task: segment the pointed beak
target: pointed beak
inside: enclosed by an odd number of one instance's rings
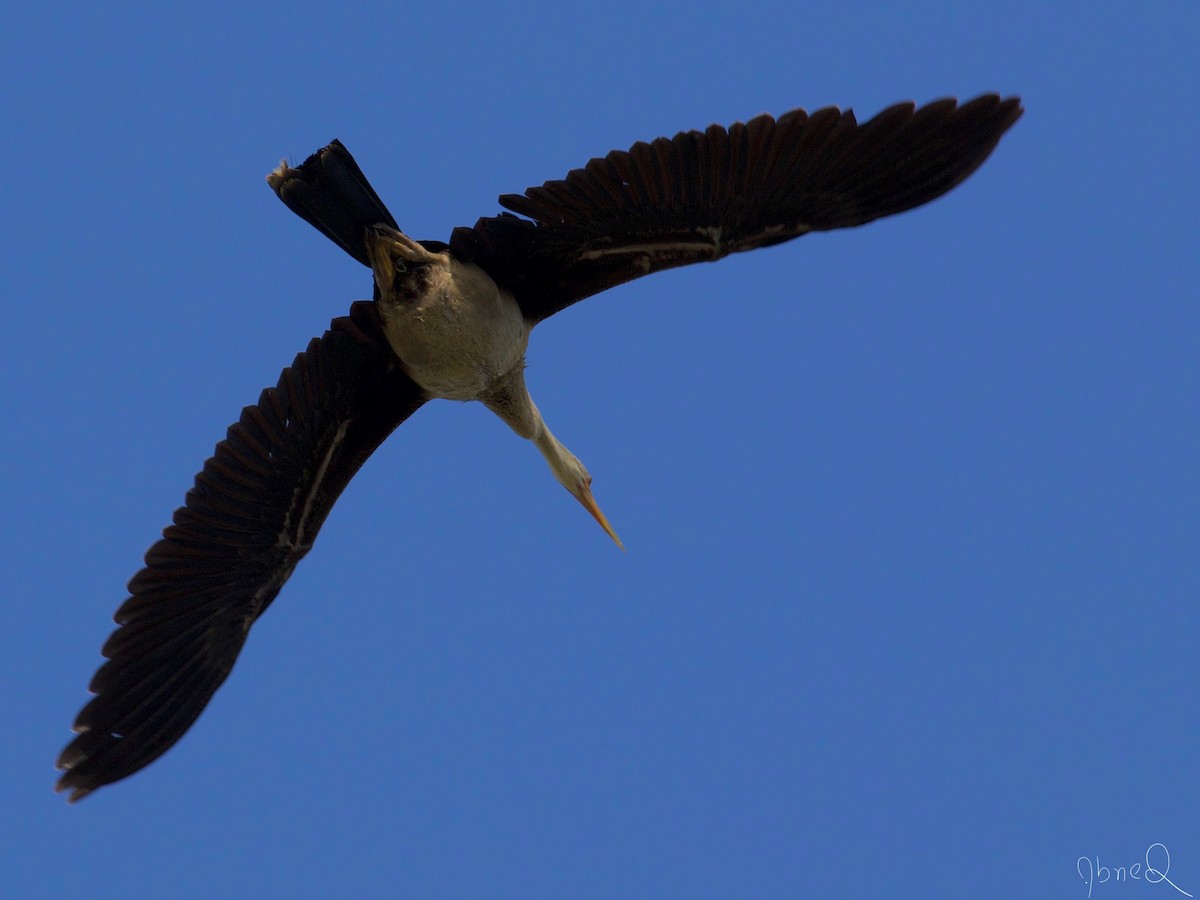
[[[588,485],[584,484],[579,492],[573,494],[620,549],[625,550],[624,546],[596,502]]]

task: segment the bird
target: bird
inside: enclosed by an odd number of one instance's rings
[[[593,159],[563,178],[498,198],[503,211],[452,231],[449,241],[415,240],[403,233],[346,148],[336,139],[294,168],[284,160],[266,179],[287,206],[373,273],[372,299],[352,302],[232,424],[127,588],[129,595],[112,616],[118,626],[101,649],[104,660],[89,685],[92,696],[74,721],[75,736],[57,759],[57,787],[72,802],[146,767],[179,741],[229,675],[250,631],[310,548],[336,499],[372,452],[425,402],[435,399],[481,402],[543,455],[553,475],[620,547],[621,541],[593,498],[589,470],[550,431],[524,385],[526,343],[537,324],[582,299],[655,272],[787,242],[810,232],[853,227],[925,204],[951,190],[978,169],[1023,112],[1020,98],[986,94],[961,104],[955,99],[892,105],[860,125],[852,111],[829,106],[808,114],[803,109],[662,137]]]

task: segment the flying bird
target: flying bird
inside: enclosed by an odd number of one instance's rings
[[[480,401],[543,455],[552,473],[619,546],[619,539],[593,497],[588,469],[550,431],[526,389],[523,371],[528,338],[535,325],[575,302],[646,274],[789,241],[807,233],[856,226],[927,203],[955,187],[979,167],[1022,113],[1019,99],[986,94],[962,105],[950,98],[923,106],[898,103],[860,126],[852,112],[833,107],[687,132],[611,152],[558,180],[498,199],[507,211],[454,230],[448,243],[412,239],[402,232],[345,147],[336,140],[295,168],[283,163],[266,178],[282,202],[374,273],[373,300],[356,302],[301,354],[228,431],[132,580],[89,690],[95,695],[76,717],[75,737],[58,758],[59,782],[72,802],[145,767],[181,739],[229,674],[250,630],[310,548],[333,503],[369,455],[424,402],[436,398]]]

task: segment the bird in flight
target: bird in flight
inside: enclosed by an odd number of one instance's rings
[[[685,132],[598,157],[561,179],[498,198],[507,211],[453,231],[448,244],[405,236],[344,146],[336,140],[295,168],[283,162],[266,180],[287,206],[374,273],[373,300],[355,302],[297,357],[228,430],[129,586],[89,689],[94,695],[74,721],[76,736],[58,758],[59,782],[73,802],[150,764],[183,737],[231,671],[253,623],[266,610],[313,542],[335,500],[370,454],[423,403],[434,398],[480,401],[543,455],[552,473],[616,543],[621,543],[593,497],[588,469],[550,432],[526,388],[523,374],[528,337],[536,324],[582,299],[647,274],[792,240],[810,232],[856,226],[927,203],[952,189],[979,167],[1023,112],[1019,99],[985,95],[961,105],[954,100],[892,106],[865,123],[834,107]]]

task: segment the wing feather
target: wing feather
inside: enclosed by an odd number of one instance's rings
[[[855,226],[929,202],[953,188],[980,166],[1022,112],[1019,99],[988,94],[961,105],[949,98],[918,108],[912,103],[897,104],[860,125],[852,112],[829,107],[810,114],[796,109],[777,118],[765,115],[725,128],[718,126],[635,144],[627,151],[613,151],[558,180],[499,198],[509,212],[479,220],[474,227],[456,229],[449,244],[455,253],[480,265],[501,285],[514,293],[527,319],[535,323],[588,296],[648,273],[787,241],[812,231]]]
[[[76,737],[59,757],[59,790],[68,790],[72,802],[149,764],[183,737],[232,669],[252,623],[264,612],[310,546],[337,497],[371,452],[426,399],[420,390],[399,368],[383,336],[373,303],[361,302],[309,346],[235,423],[203,468],[163,537],[146,552],[145,567],[128,582],[129,597],[113,616],[119,626],[102,648],[105,661],[89,684],[94,696],[75,720]]]

